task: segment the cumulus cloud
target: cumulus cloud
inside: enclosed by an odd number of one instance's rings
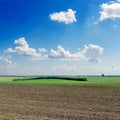
[[[87,61],[92,62],[99,62],[100,61],[99,57],[103,52],[103,48],[99,46],[91,44],[87,45],[85,45],[84,50],[82,52],[84,55]]]
[[[13,48],[9,48],[3,52],[10,52],[8,53],[16,52],[16,50],[11,49]]]
[[[101,9],[100,13],[100,21],[102,21],[106,19],[116,19],[120,18],[120,0],[117,0],[117,2],[105,3],[104,2],[101,6],[102,11]]]
[[[25,39],[26,38],[19,38],[19,39],[14,41],[14,44],[16,44],[16,46],[13,50],[13,48],[9,48],[6,50],[4,51],[7,52],[15,52],[21,55],[28,56],[30,56],[34,58],[38,59],[43,57],[42,54],[39,53],[35,50],[37,49],[31,48],[30,49],[29,45]]]
[[[60,45],[58,46],[56,51],[52,49],[50,51],[49,57],[52,58],[57,58],[70,59],[85,60],[89,61],[90,62],[100,62],[99,56],[103,53],[103,48],[99,46],[91,44],[87,45],[85,45],[83,50],[80,51],[79,49],[76,53],[71,54],[73,53],[71,53],[67,50],[66,50],[61,46]]]
[[[65,50],[62,46],[58,45],[57,47],[57,51],[56,51],[52,49],[51,48],[49,57],[52,58],[62,58],[75,59],[84,59],[84,55],[79,51],[76,53],[72,54],[67,50]]]
[[[81,50],[79,49],[74,53],[72,53],[68,50],[67,50],[60,45],[57,46],[57,50],[52,49],[49,51],[44,48],[39,48],[38,51],[36,49],[29,47],[29,45],[25,39],[26,38],[21,38],[19,39],[14,41],[14,44],[17,46],[13,49],[14,48],[8,48],[8,49],[4,51],[10,53],[12,52],[17,53],[20,55],[26,56],[30,56],[31,58],[31,60],[37,60],[48,59],[48,58],[52,59],[56,58],[58,59],[75,60],[85,60],[91,62],[100,62],[99,56],[100,58],[100,56],[103,52],[103,48],[97,45],[90,44],[83,46],[85,47]],[[3,60],[7,63],[10,64],[11,64],[11,61],[10,61],[6,59]],[[0,58],[1,59],[2,59],[4,58]]]
[[[14,43],[17,45],[19,45],[15,47],[16,52],[18,52],[20,54],[28,56],[38,57],[42,56],[40,54],[36,52],[36,49],[32,48],[30,48],[26,40],[24,39],[26,38],[21,38],[17,40],[16,39]]]
[[[77,12],[72,10],[73,9],[68,9],[68,11],[54,12],[56,13],[50,14],[50,19],[54,21],[62,22],[66,24],[70,24],[77,21],[76,18],[75,13]]]
[[[44,48],[40,48],[39,47],[38,52],[46,53],[48,51]]]

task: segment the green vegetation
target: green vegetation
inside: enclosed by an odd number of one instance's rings
[[[28,78],[23,78],[22,79],[20,78],[12,80],[18,82],[23,82],[21,81],[32,83],[30,82],[40,83],[38,82],[43,83],[50,83],[48,84],[53,83],[76,83],[76,81],[87,81],[87,79],[86,78],[76,77],[72,77],[68,76],[70,77],[66,76],[41,76],[39,77],[34,77],[30,78],[26,77]]]
[[[75,76],[70,77],[62,76],[48,76],[36,77],[32,76],[34,77],[24,76],[17,76],[19,77],[15,76],[16,77],[12,76],[8,77],[9,76],[5,77],[1,76],[0,79],[0,83],[5,83],[16,84],[20,83],[21,84],[34,84],[32,83],[41,84],[73,84],[88,85],[120,85],[120,77],[118,76],[112,76],[114,77],[110,76],[106,77],[96,76],[81,76],[83,77]]]
[[[20,77],[18,76],[19,77],[15,76],[0,76],[0,83],[13,83],[11,82],[15,79],[19,79],[22,78],[21,79],[25,77]]]
[[[94,86],[94,84],[98,85],[96,84],[101,85],[105,85],[103,84],[108,85],[120,85],[120,77],[118,76],[112,76],[114,77],[110,76],[106,77],[108,76],[104,77],[98,76],[93,76],[91,77],[85,77],[88,79],[87,84],[93,84]]]
[[[14,119],[6,117],[0,117],[0,120],[14,120]]]

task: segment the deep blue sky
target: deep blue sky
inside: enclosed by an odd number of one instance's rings
[[[119,74],[120,67],[119,58],[120,60],[119,53],[120,49],[119,44],[120,46],[120,39],[119,41],[120,35],[119,33],[120,29],[120,24],[119,15],[113,19],[112,17],[106,18],[104,16],[103,20],[100,20],[100,16],[102,16],[99,11],[105,11],[101,8],[103,4],[107,4],[107,6],[111,5],[115,3],[120,4],[117,0],[113,2],[109,0],[74,0],[19,0],[21,1],[13,0],[0,0],[0,61],[0,74],[61,74],[99,74],[103,73],[108,74]],[[89,46],[90,44],[98,46],[103,48],[103,52],[95,55],[94,59],[99,59],[99,62],[89,62],[88,58],[89,59],[96,54],[94,50],[93,53],[88,53],[90,54],[89,58],[88,56],[82,60],[74,60],[70,58],[66,58],[66,56],[62,55],[57,58],[50,57],[50,53],[51,49],[57,50],[57,46],[61,45],[67,52],[67,50],[72,54],[77,53],[78,48],[84,53],[85,45]],[[20,39],[21,37],[25,38],[25,41],[29,44],[29,48],[34,48],[38,53],[38,48],[45,48],[48,52],[43,54],[47,54],[47,59],[44,59],[36,61],[30,59],[35,56],[31,55],[28,55],[28,53],[21,54],[19,50],[12,53],[10,52],[3,52],[9,48],[15,50],[16,44],[14,44],[14,41]],[[76,11],[75,15],[76,21],[69,24],[65,24],[64,22],[59,22],[51,19],[49,14],[64,12],[68,11],[69,8],[73,11]],[[7,59],[12,62],[7,63],[5,59]],[[19,71],[17,73],[16,71],[19,67]],[[31,68],[31,73],[30,71],[26,72]],[[10,55],[12,57],[7,57]],[[63,60],[64,57],[66,60]],[[115,13],[116,11],[112,12]],[[97,48],[94,49],[97,50]]]

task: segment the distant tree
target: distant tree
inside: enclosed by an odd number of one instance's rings
[[[104,77],[106,75],[102,74],[101,76]]]

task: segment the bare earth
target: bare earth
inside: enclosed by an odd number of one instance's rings
[[[14,118],[15,120],[19,119],[28,120],[120,120],[120,87],[118,86],[114,87],[110,86],[90,86],[68,85],[49,85],[33,84],[29,85],[15,84],[0,84],[0,114],[4,116],[8,116]]]

